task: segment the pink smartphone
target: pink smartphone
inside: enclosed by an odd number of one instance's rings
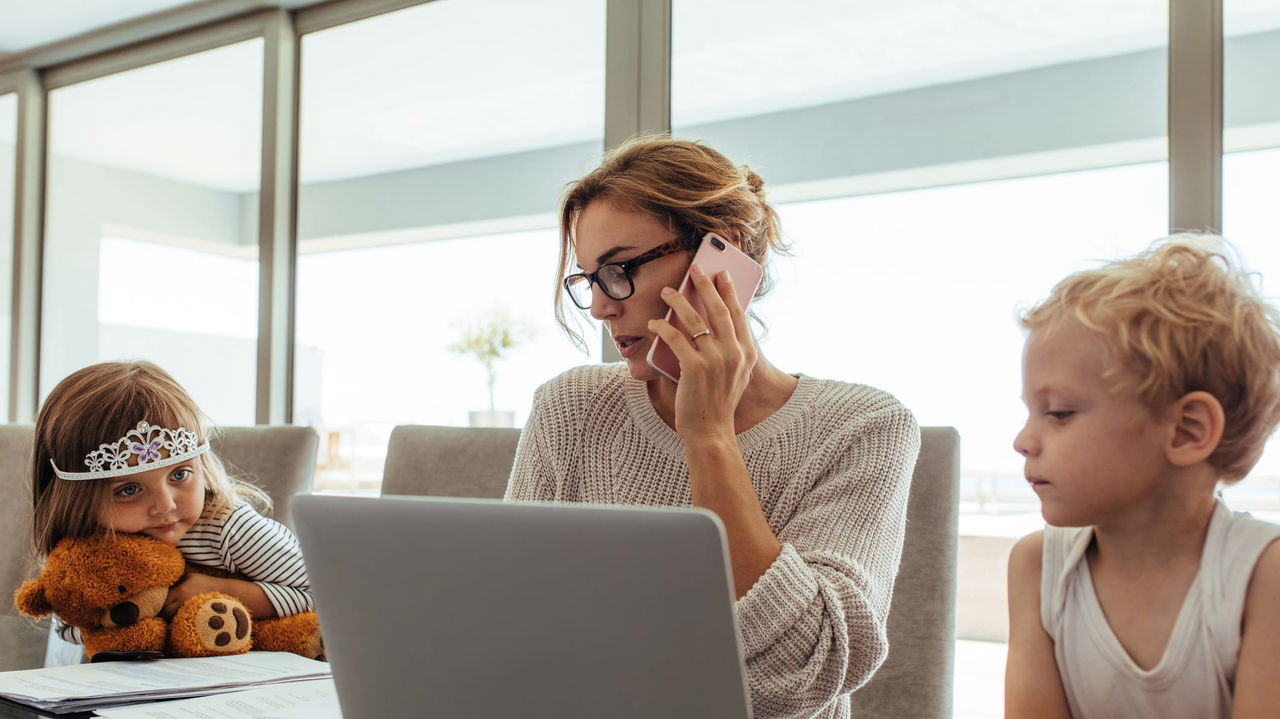
[[[761,266],[731,243],[715,233],[708,232],[704,237],[691,263],[700,266],[708,275],[713,277],[722,270],[727,270],[733,282],[739,304],[745,311],[762,279],[763,271]],[[656,338],[647,356],[647,364],[674,382],[679,380],[680,370],[678,361],[668,344],[660,338]],[[678,290],[689,300],[704,321],[708,318],[705,308],[687,272]],[[691,335],[670,309],[665,319],[687,336]]]

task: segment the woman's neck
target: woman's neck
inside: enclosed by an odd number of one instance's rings
[[[734,414],[735,434],[740,434],[772,415],[788,401],[798,384],[798,379],[774,367],[764,356],[760,354],[748,384],[739,402]],[[677,384],[665,379],[657,379],[648,381],[648,396],[658,415],[670,427],[675,428],[675,400]]]

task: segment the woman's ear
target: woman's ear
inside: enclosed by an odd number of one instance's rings
[[[1221,440],[1225,423],[1225,413],[1218,399],[1206,391],[1194,391],[1183,396],[1170,407],[1169,412],[1174,424],[1172,435],[1166,450],[1169,461],[1176,466],[1190,466],[1208,459],[1217,448]]]

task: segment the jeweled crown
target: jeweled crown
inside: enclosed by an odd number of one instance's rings
[[[210,448],[207,442],[202,443],[196,433],[181,427],[174,429],[151,425],[144,420],[114,443],[105,443],[85,456],[85,464],[90,471],[84,472],[66,472],[61,470],[50,460],[56,475],[63,480],[84,480],[119,477],[177,464],[198,456]],[[129,464],[132,457],[137,457],[136,464]],[[162,457],[162,450],[167,450],[168,457]]]

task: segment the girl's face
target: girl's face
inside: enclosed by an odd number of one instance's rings
[[[678,287],[690,263],[690,253],[678,252],[636,267],[631,277],[635,290],[632,296],[624,300],[614,300],[594,286],[590,315],[604,324],[605,330],[614,341],[633,378],[643,380],[657,380],[662,376],[646,364],[646,356],[656,335],[646,327],[649,320],[664,317],[668,309],[660,294],[663,287]],[[597,199],[583,208],[575,228],[575,248],[578,267],[587,272],[596,271],[602,264],[630,260],[675,238],[675,233],[649,214],[620,207],[609,201]]]
[[[172,546],[176,545],[198,519],[204,509],[205,483],[198,457],[185,462],[108,480],[111,484],[109,502],[104,523],[106,527],[117,532],[150,536]]]

